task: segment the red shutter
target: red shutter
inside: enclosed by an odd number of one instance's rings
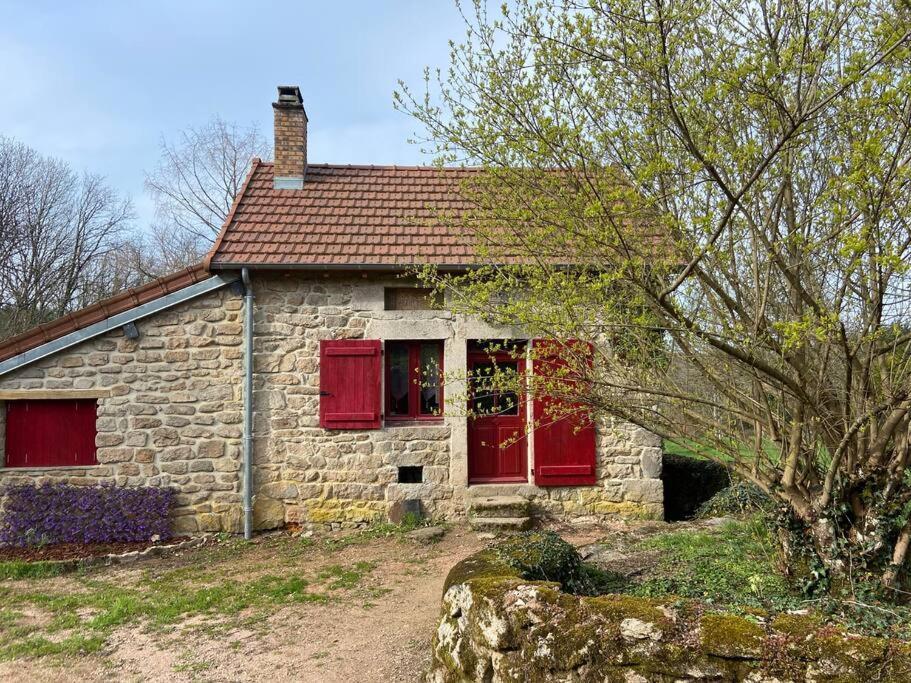
[[[381,342],[377,340],[322,340],[320,344],[320,426],[329,429],[377,429],[381,427]]]
[[[534,438],[535,484],[539,486],[567,486],[592,485],[596,483],[595,453],[595,428],[587,411],[565,414],[565,409],[552,409],[557,399],[545,397],[535,397],[533,405],[535,425]],[[555,377],[558,369],[567,365],[560,355],[561,344],[535,339],[534,374]],[[590,363],[593,355],[592,347],[588,343],[586,351]],[[569,345],[581,345],[582,342],[569,341]]]
[[[97,465],[95,444],[97,408],[95,399],[81,400],[17,400],[7,402],[5,455],[7,467],[40,467]]]

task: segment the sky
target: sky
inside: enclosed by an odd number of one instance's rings
[[[143,187],[144,174],[156,166],[162,137],[173,139],[182,128],[204,124],[214,115],[245,125],[253,123],[271,140],[273,103],[278,84],[299,84],[309,120],[308,159],[316,163],[406,164],[427,163],[418,146],[407,143],[418,128],[416,122],[393,108],[392,95],[400,78],[421,91],[424,67],[446,67],[449,40],[463,37],[462,22],[453,0],[306,0],[278,2],[215,0],[96,1],[86,0],[0,0],[0,134],[20,140],[42,153],[65,160],[77,170],[103,174],[109,184],[132,199],[140,227],[154,219],[153,206]]]

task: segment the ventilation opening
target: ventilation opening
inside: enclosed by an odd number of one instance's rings
[[[423,466],[400,466],[398,469],[398,483],[422,483],[423,479]]]

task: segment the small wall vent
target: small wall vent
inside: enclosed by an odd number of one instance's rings
[[[422,483],[423,479],[423,466],[398,466],[398,483],[408,483],[406,484]]]

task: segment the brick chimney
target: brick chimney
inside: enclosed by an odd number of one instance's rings
[[[300,90],[298,86],[278,86],[278,100],[272,104],[274,112],[274,189],[302,189],[307,163],[307,116],[303,106]]]

